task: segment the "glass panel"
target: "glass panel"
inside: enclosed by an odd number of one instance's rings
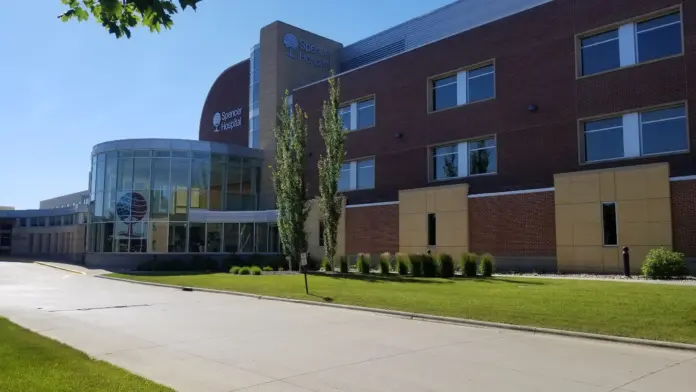
[[[151,151],[149,150],[134,150],[133,152],[133,156],[136,157],[150,157],[151,153]]]
[[[455,75],[449,77],[433,81],[433,94],[432,98],[433,102],[433,110],[439,110],[456,106],[457,104],[457,83],[456,85],[457,76]]]
[[[338,110],[342,123],[344,129],[349,130],[351,129],[351,108],[352,107],[349,106],[341,108]]]
[[[104,194],[100,192],[96,194],[95,198],[94,211],[93,210],[94,221],[97,222],[106,220],[104,216],[105,215],[104,208]]]
[[[241,190],[243,194],[255,194],[255,186],[256,180],[255,176],[256,172],[256,167],[250,167],[245,165],[242,170],[242,185]]]
[[[615,203],[602,203],[603,229],[603,245],[608,246],[617,245],[618,241],[617,234],[617,226],[616,207]]]
[[[205,252],[205,243],[206,223],[191,223],[189,226],[189,252],[197,253],[201,252]]]
[[[191,208],[195,208],[208,209],[208,195],[210,172],[210,160],[197,159],[193,159],[191,169]]]
[[[251,211],[256,210],[256,205],[257,195],[243,195],[241,196],[242,200],[242,210],[247,211]]]
[[[151,158],[136,158],[133,162],[134,171],[133,180],[133,189],[140,190],[145,190],[149,189],[151,181],[150,174]]]
[[[239,252],[248,253],[254,252],[254,223],[240,223],[240,235]]]
[[[636,24],[637,39],[638,63],[682,53],[682,27],[679,12]]]
[[[341,170],[338,183],[338,189],[339,191],[343,191],[350,190],[350,168],[351,164],[349,163],[345,163],[341,165]]]
[[[150,221],[148,229],[148,251],[151,252],[163,252],[163,253],[168,251],[168,223],[165,219],[164,221]]]
[[[224,252],[234,253],[239,251],[239,223],[224,223]]]
[[[275,224],[271,224],[269,232],[269,252],[276,253],[280,253],[280,245],[278,226]]]
[[[595,131],[600,130],[604,130],[610,128],[621,128],[623,125],[623,117],[615,117],[611,118],[602,120],[593,121],[585,123],[585,132]]]
[[[190,158],[190,151],[186,151],[174,150],[172,151],[171,152],[171,156],[174,158]]]
[[[169,246],[168,251],[174,253],[182,253],[186,252],[187,223],[174,222],[170,222],[169,227]]]
[[[365,160],[357,161],[357,189],[367,189],[374,188],[375,179],[374,172],[374,159],[369,159]]]
[[[360,129],[370,127],[375,124],[375,102],[373,98],[369,100],[363,101],[358,103],[358,123],[357,128]]]
[[[166,220],[168,219],[169,201],[168,199],[169,193],[165,191],[159,190],[150,190],[150,217],[154,219]]]
[[[587,130],[589,123],[585,125],[585,157],[586,161],[592,161],[608,159],[619,158],[624,156],[623,139],[623,128],[614,128],[606,130],[597,131],[588,133]]]
[[[132,189],[133,181],[133,162],[132,158],[120,158],[118,161],[117,189],[121,189],[128,190]]]
[[[241,184],[242,174],[241,163],[237,157],[235,160],[228,163],[227,168],[227,193],[241,193]]]
[[[96,183],[96,192],[100,192],[104,190],[105,180],[106,158],[105,154],[99,154],[97,160]]]
[[[496,173],[496,161],[495,148],[486,148],[470,151],[469,152],[469,170],[471,175],[491,173]]]
[[[688,148],[687,127],[684,107],[648,112],[641,114],[642,150],[642,154],[648,154],[663,153],[687,150]]]
[[[492,65],[487,66],[472,70],[468,72],[468,84],[467,91],[468,97],[467,102],[474,102],[487,99],[494,97],[494,66]]]
[[[133,156],[133,151],[131,150],[122,150],[118,152],[118,157],[121,158],[123,157],[128,158]]]
[[[206,252],[221,252],[221,242],[222,224],[218,223],[207,223],[206,242]]]
[[[437,147],[433,149],[433,173],[434,179],[444,179],[458,177],[458,162],[457,145],[452,145],[448,146]]]
[[[610,31],[585,38],[581,40],[582,72],[583,75],[589,75],[620,67],[618,29]]]
[[[255,243],[256,248],[255,251],[259,253],[264,253],[268,252],[268,223],[256,223],[255,234],[256,234]]]
[[[117,187],[117,179],[118,161],[116,152],[109,152],[106,156],[105,181],[105,192],[112,192],[116,191]]]
[[[132,224],[131,230],[130,247],[130,252],[140,253],[147,252],[147,239],[148,225],[147,221],[139,221]]]
[[[129,247],[130,231],[130,224],[123,222],[118,222],[114,224],[114,229],[115,233],[114,238],[114,244],[113,246],[114,252],[128,252]]]
[[[97,156],[93,154],[92,159],[90,174],[90,193],[94,193],[96,192],[97,164]]]
[[[228,211],[238,211],[243,210],[243,196],[239,194],[234,193],[228,193],[226,196],[226,208],[224,208]]]
[[[190,176],[189,172],[190,168],[190,160],[186,159],[175,159],[173,158],[171,162],[171,168],[170,221],[187,221],[188,193]]]
[[[152,155],[155,157],[169,158],[171,155],[171,151],[167,150],[155,150]]]
[[[211,180],[209,205],[210,210],[223,210],[223,199],[225,179],[225,161],[223,156],[214,155],[211,164]]]

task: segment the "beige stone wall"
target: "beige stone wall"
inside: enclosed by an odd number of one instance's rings
[[[399,251],[410,253],[424,253],[429,247],[433,253],[448,253],[452,255],[457,255],[469,251],[468,184],[406,190],[399,191]],[[431,212],[436,216],[436,246],[428,247],[428,216]]]
[[[559,272],[595,272],[614,273],[622,271],[621,247],[629,246],[631,258],[631,268],[634,272],[638,271],[648,251],[656,247],[672,248],[672,231],[669,168],[666,163],[658,164],[559,174],[555,176],[556,234],[557,256]],[[602,202],[616,202],[618,246],[604,246],[602,214]]]
[[[315,199],[311,201],[311,206],[307,220],[305,223],[305,230],[308,235],[308,250],[312,256],[318,260],[324,257],[325,251],[324,247],[319,245],[321,235],[320,231],[321,213],[318,201]],[[337,249],[336,256],[341,256],[345,255],[346,234],[345,225],[345,198],[343,206],[344,205],[342,214],[339,222],[337,234]]]
[[[54,254],[77,254],[85,252],[85,235],[86,225],[81,224],[77,225],[52,227],[16,227],[13,233],[13,239],[11,252],[14,254],[29,254],[33,253]],[[33,234],[33,241],[29,240]],[[39,234],[41,238],[39,241]]]

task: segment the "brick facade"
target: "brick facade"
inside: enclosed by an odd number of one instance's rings
[[[672,220],[673,228],[673,246],[674,250],[684,253],[687,257],[696,257],[696,181],[678,181],[671,183]]]
[[[469,215],[470,251],[478,253],[490,253],[495,256],[536,257],[556,256],[554,191],[533,193],[474,198],[469,198]]]
[[[397,203],[392,205],[386,205],[369,207],[349,208],[345,209],[346,235],[346,253],[350,255],[360,253],[369,253],[376,254],[384,252],[396,253],[399,248],[399,207]]]

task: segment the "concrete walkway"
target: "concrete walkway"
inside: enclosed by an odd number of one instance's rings
[[[0,314],[21,325],[73,346],[94,356],[181,391],[248,391],[252,392],[349,391],[399,392],[420,391],[450,391],[646,392],[650,391],[691,392],[696,384],[696,353],[482,328],[467,327],[409,320],[363,312],[199,292],[190,292],[105,280],[33,264],[0,262]]]

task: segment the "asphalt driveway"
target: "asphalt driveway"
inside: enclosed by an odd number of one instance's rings
[[[500,330],[417,321],[363,312],[199,292],[191,292],[113,281],[75,274],[35,264],[0,262],[0,314],[23,326],[82,350],[91,355],[181,391],[247,391],[251,392],[352,391],[396,392],[425,391],[451,391],[646,392],[650,391],[691,392],[696,384],[696,353]]]

